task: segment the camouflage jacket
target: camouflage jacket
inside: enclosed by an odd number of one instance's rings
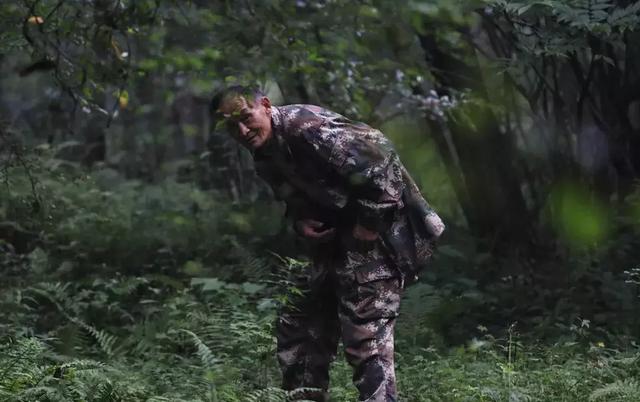
[[[257,172],[272,188],[277,199],[285,201],[287,205],[287,216],[293,219],[312,218],[343,231],[350,230],[356,223],[368,229],[378,231],[382,237],[394,250],[401,264],[413,266],[425,261],[432,251],[433,242],[445,230],[442,222],[426,201],[400,161],[390,141],[379,131],[363,123],[352,121],[341,115],[313,105],[289,105],[272,108],[273,138],[253,154]]]

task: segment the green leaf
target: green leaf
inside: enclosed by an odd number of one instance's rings
[[[246,282],[242,284],[242,290],[246,293],[251,294],[255,294],[263,290],[264,290],[265,286],[260,284]]]
[[[202,273],[203,269],[203,266],[201,262],[197,261],[188,261],[184,264],[183,268],[183,272],[188,275],[194,276]]]
[[[217,278],[192,278],[191,283],[192,286],[198,286],[202,285],[202,291],[218,291],[224,288],[224,286],[227,284]]]

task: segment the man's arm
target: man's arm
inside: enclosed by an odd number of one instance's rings
[[[285,216],[297,233],[302,236],[310,239],[319,240],[323,240],[330,237],[335,232],[335,228],[325,228],[325,224],[319,220],[315,213],[314,209],[310,206],[308,198],[302,193],[287,182],[277,171],[261,165],[257,170],[258,175],[270,186],[274,194],[275,200],[282,201],[286,204]]]

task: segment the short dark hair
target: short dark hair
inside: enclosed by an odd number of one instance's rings
[[[231,96],[241,96],[248,100],[254,100],[261,97],[266,96],[259,86],[255,85],[246,86],[240,85],[231,85],[233,86],[224,87],[216,91],[213,96],[210,103],[210,113],[214,118],[218,118],[217,112],[225,99]]]

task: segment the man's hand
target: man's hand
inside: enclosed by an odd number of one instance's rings
[[[310,219],[304,219],[302,220],[298,220],[295,224],[295,228],[297,232],[301,235],[306,238],[315,240],[320,241],[327,240],[333,237],[335,232],[335,228],[323,229],[324,223],[316,220]]]
[[[356,224],[353,228],[351,234],[346,236],[344,241],[346,246],[349,250],[363,253],[367,253],[376,247],[376,241],[378,238],[378,232],[369,230],[364,227],[360,225]]]
[[[360,225],[356,224],[353,229],[352,234],[355,239],[363,241],[374,241],[378,238],[378,234],[376,231],[372,231],[367,229]]]

